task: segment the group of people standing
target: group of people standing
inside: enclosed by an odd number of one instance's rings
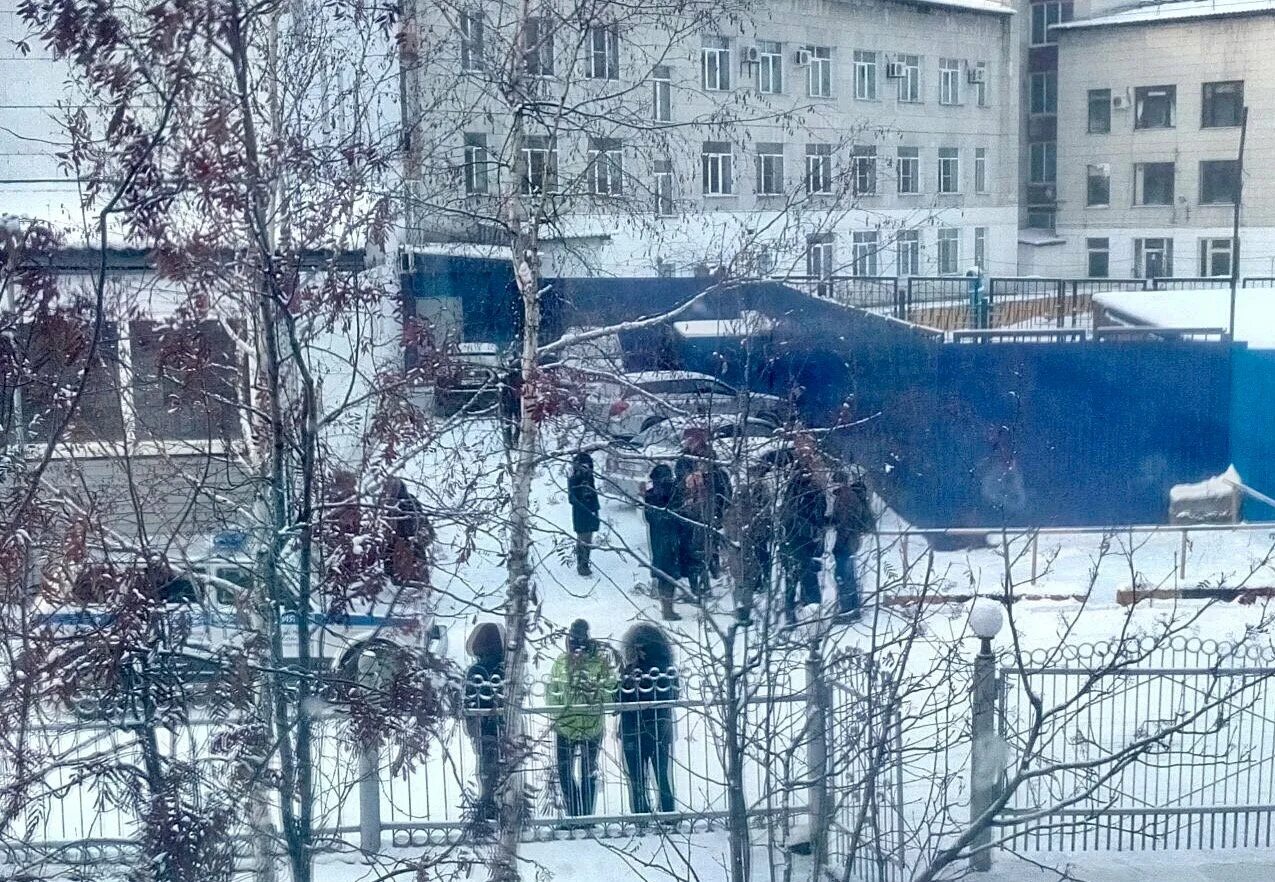
[[[676,807],[671,775],[673,730],[672,709],[666,705],[649,706],[654,702],[671,702],[679,698],[679,681],[668,636],[654,624],[638,623],[625,632],[619,657],[603,642],[591,637],[588,622],[577,618],[566,632],[566,651],[553,663],[547,685],[547,704],[551,707],[556,771],[565,813],[573,818],[595,814],[599,757],[606,729],[605,703],[637,705],[632,709],[617,712],[620,745],[629,786],[631,811],[642,816],[652,811],[650,784],[655,783],[658,812],[671,812]],[[468,648],[474,660],[466,674],[464,697],[467,731],[476,749],[480,789],[477,810],[480,817],[491,818],[497,814],[496,797],[502,772],[501,753],[505,723],[503,715],[504,636],[499,624],[482,623],[471,632]]]

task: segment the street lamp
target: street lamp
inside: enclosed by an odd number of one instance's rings
[[[1001,753],[996,728],[996,692],[997,666],[992,641],[1000,631],[1004,621],[1004,613],[1000,602],[987,598],[979,598],[973,603],[968,620],[970,631],[981,640],[980,650],[974,661],[971,714],[970,809],[970,827],[978,823],[994,802],[999,790],[1003,765],[998,759]],[[982,828],[972,839],[970,865],[973,871],[986,872],[991,869],[991,826],[984,821]]]

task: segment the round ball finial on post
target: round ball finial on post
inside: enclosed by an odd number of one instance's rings
[[[992,654],[991,641],[999,634],[1004,622],[1004,613],[1001,605],[998,601],[988,598],[978,598],[973,603],[970,610],[968,619],[970,630],[982,641],[981,654]]]

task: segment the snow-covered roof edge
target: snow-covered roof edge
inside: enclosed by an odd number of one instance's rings
[[[1169,0],[1169,2],[1143,3],[1113,12],[1054,25],[1053,30],[1080,30],[1101,27],[1169,23],[1192,20],[1241,16],[1249,16],[1275,13],[1275,0]]]
[[[1016,11],[1013,6],[993,0],[891,0],[900,4],[927,7],[938,7],[960,11],[1004,15],[1014,15]]]

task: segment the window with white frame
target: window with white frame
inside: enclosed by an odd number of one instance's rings
[[[915,147],[897,147],[896,167],[897,192],[902,195],[915,195],[921,193],[921,168],[919,148]]]
[[[921,58],[917,55],[898,55],[895,62],[901,66],[901,76],[898,83],[898,101],[906,103],[922,103],[921,76]]]
[[[729,195],[733,193],[732,176],[732,152],[730,142],[703,142],[701,158],[702,182],[702,192],[706,195]]]
[[[863,145],[856,145],[852,152],[852,183],[854,195],[874,195],[877,190],[877,154],[875,146]]]
[[[980,226],[974,228],[974,237],[973,242],[974,254],[973,256],[974,264],[981,272],[986,272],[987,268],[987,252],[989,231],[987,227]]]
[[[985,108],[990,106],[989,97],[988,80],[989,74],[987,62],[980,61],[974,66],[975,80],[974,84],[976,99],[976,103],[978,107]]]
[[[831,144],[807,144],[805,153],[806,171],[806,190],[808,194],[828,194],[832,192],[832,148]]]
[[[1233,260],[1232,238],[1205,238],[1200,240],[1200,270],[1199,275],[1203,277],[1228,277],[1232,276]]]
[[[612,24],[594,26],[589,29],[590,48],[589,61],[589,76],[593,79],[615,80],[619,78],[619,36],[618,27]]]
[[[557,191],[557,152],[552,139],[546,136],[526,136],[522,150],[523,173],[520,182],[520,192],[524,195],[530,195]]]
[[[1110,193],[1111,189],[1110,164],[1092,164],[1087,166],[1086,207],[1104,207],[1110,205]]]
[[[1056,142],[1049,141],[1045,142],[1034,142],[1029,145],[1029,183],[1039,185],[1053,185],[1056,181]]]
[[[937,270],[940,275],[954,275],[959,273],[960,231],[954,228],[939,228],[937,236]]]
[[[975,147],[974,152],[974,192],[980,194],[989,193],[988,162],[987,147]]]
[[[1234,127],[1241,125],[1244,101],[1244,81],[1205,82],[1202,87],[1202,105],[1201,128]]]
[[[852,234],[852,275],[860,277],[876,276],[878,272],[879,233],[875,231],[857,231]]]
[[[724,37],[706,37],[701,51],[702,85],[706,91],[726,91],[730,89],[730,40]]]
[[[1037,115],[1057,114],[1057,71],[1039,71],[1031,74],[1030,79],[1030,113]]]
[[[1087,256],[1087,278],[1108,278],[1110,274],[1110,240],[1104,236],[1094,238],[1087,238],[1086,242]]]
[[[878,52],[869,50],[855,50],[853,54],[855,93],[855,98],[859,100],[878,100]]]
[[[554,33],[553,24],[549,19],[537,16],[527,18],[524,23],[524,44],[523,55],[525,72],[531,76],[553,76],[555,71]]]
[[[465,193],[470,194],[487,194],[489,189],[489,159],[487,141],[487,135],[483,133],[464,133],[464,163],[463,170]]]
[[[1031,29],[1030,42],[1032,46],[1051,45],[1057,41],[1052,27],[1061,22],[1062,4],[1059,0],[1045,0],[1045,2],[1035,2],[1031,3],[1030,25]]]
[[[590,138],[588,153],[588,181],[590,194],[602,196],[616,196],[623,194],[623,150],[621,141],[607,138]]]
[[[1135,193],[1134,204],[1142,206],[1173,206],[1175,191],[1175,162],[1148,162],[1146,163],[1136,163],[1134,167]]]
[[[783,90],[783,67],[782,44],[776,41],[758,41],[757,46],[759,55],[758,72],[758,89],[763,94],[781,94]]]
[[[756,147],[756,195],[777,195],[784,193],[784,148],[782,143],[758,143]]]
[[[959,105],[961,101],[960,89],[961,69],[961,63],[958,59],[941,58],[939,62],[939,103],[943,105]]]
[[[896,237],[896,274],[901,277],[920,275],[920,230],[901,230]]]
[[[484,68],[483,18],[480,10],[467,9],[460,12],[458,23],[460,39],[460,64],[462,71],[478,71]]]
[[[675,213],[674,192],[674,178],[671,161],[666,160],[656,160],[653,165],[653,183],[654,209],[657,216],[670,216]]]
[[[938,152],[938,183],[937,192],[941,194],[956,194],[960,192],[959,148],[940,148]]]
[[[1176,86],[1170,85],[1135,88],[1135,110],[1134,125],[1135,129],[1172,128],[1176,126]]]
[[[831,97],[832,91],[831,87],[832,81],[831,48],[826,46],[809,46],[810,59],[807,69],[808,96],[813,97]]]
[[[1134,239],[1134,266],[1135,278],[1167,278],[1173,276],[1173,239],[1165,237],[1152,237]]]
[[[671,104],[671,72],[667,66],[655,66],[652,71],[653,104],[652,108],[653,120],[657,122],[668,122],[672,121]]]
[[[828,278],[835,272],[834,233],[826,232],[808,236],[806,253],[807,275],[816,278]]]

